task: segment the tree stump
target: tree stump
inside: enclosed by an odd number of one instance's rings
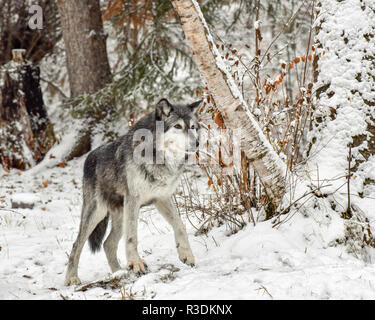
[[[2,67],[0,71],[0,147],[0,163],[6,171],[13,167],[22,170],[27,169],[40,162],[55,142],[55,136],[52,124],[49,120],[44,103],[42,93],[40,86],[40,72],[39,68],[24,60],[25,50],[17,49],[13,51],[13,60]]]

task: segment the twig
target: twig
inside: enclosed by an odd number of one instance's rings
[[[273,297],[268,291],[265,286],[261,285],[258,289],[255,289],[259,291],[260,290],[264,290],[262,291],[266,293],[271,297],[269,298],[273,299]]]
[[[310,28],[308,40],[306,55],[305,63],[304,67],[303,80],[302,84],[304,88],[305,85],[306,73],[307,67],[307,63],[308,59],[307,58],[309,53],[311,40],[312,33],[312,29],[314,13],[315,4],[315,0],[313,0],[312,3],[311,15],[310,24]]]
[[[351,168],[351,164],[352,156],[351,151],[352,145],[350,142],[349,147],[348,163],[348,167],[347,186],[347,196],[348,200],[347,209],[345,213],[345,218],[350,218],[352,215],[351,205],[350,190],[350,186]]]
[[[294,205],[299,201],[304,198],[310,195],[316,194],[314,193],[317,191],[318,191],[322,188],[332,186],[330,185],[325,185],[327,186],[322,186],[314,189],[306,193],[305,193],[297,199],[288,205],[282,212],[277,215],[279,217],[282,215],[286,214],[291,208]],[[285,221],[285,220],[281,221],[280,221],[274,224],[273,227],[275,227],[279,225]]]
[[[68,99],[68,98],[62,90],[53,83],[52,82],[41,77],[40,76],[40,80],[47,83],[49,85],[59,92],[59,93],[64,99]]]
[[[297,15],[299,11],[304,4],[306,0],[304,0],[302,4],[298,7],[296,11],[288,21],[283,27],[282,29],[271,42],[270,44],[263,55],[262,59],[260,60],[260,64],[262,63],[268,52],[273,45],[280,36],[290,24],[295,18]]]
[[[24,219],[27,217],[25,216],[21,213],[11,209],[4,208],[0,208],[0,210],[5,211],[7,211],[21,215]]]

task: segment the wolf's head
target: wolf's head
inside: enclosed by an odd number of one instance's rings
[[[162,137],[159,137],[158,148],[160,151],[164,152],[164,158],[167,163],[179,163],[188,160],[189,156],[194,155],[198,148],[199,144],[199,133],[200,125],[197,118],[199,107],[202,101],[201,100],[187,105],[172,104],[166,99],[161,99],[156,106],[155,113],[156,127],[161,129],[156,131],[162,132]]]

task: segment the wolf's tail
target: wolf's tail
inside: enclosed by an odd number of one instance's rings
[[[89,237],[88,241],[89,243],[90,248],[93,253],[95,253],[100,250],[101,245],[107,228],[109,218],[109,214],[107,214],[107,216],[100,222],[99,223]]]

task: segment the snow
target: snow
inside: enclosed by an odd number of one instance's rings
[[[192,268],[181,263],[178,259],[172,230],[162,217],[150,206],[141,212],[139,227],[139,251],[151,270],[139,278],[132,276],[124,284],[125,293],[131,291],[136,299],[358,299],[375,299],[375,268],[371,262],[366,262],[347,253],[346,246],[332,244],[336,236],[344,233],[342,226],[318,211],[316,215],[309,217],[297,213],[290,221],[274,228],[271,221],[259,223],[255,226],[249,225],[236,234],[229,236],[225,226],[215,228],[207,235],[194,236],[195,228],[183,217],[187,227],[190,241],[196,260],[196,267]],[[76,292],[77,287],[64,287],[64,280],[68,256],[78,231],[81,204],[81,180],[84,157],[71,161],[63,168],[46,164],[42,165],[43,170],[34,169],[24,172],[14,170],[1,178],[0,201],[0,299],[89,299],[122,299],[120,289],[95,288]],[[79,275],[84,284],[112,277],[103,250],[93,256],[86,244],[80,260]],[[10,199],[15,197],[25,199],[36,193],[38,198],[33,209],[10,210]],[[126,266],[124,243],[120,242],[119,259],[122,266]],[[47,187],[42,186],[45,180],[52,181]]]
[[[322,124],[315,127],[309,134],[310,141],[315,136],[318,142],[313,145],[307,165],[313,180],[319,180],[317,174],[326,181],[330,181],[330,190],[339,190],[342,194],[346,185],[346,178],[348,167],[349,144],[355,142],[353,138],[362,135],[368,135],[367,125],[372,123],[370,118],[374,108],[364,103],[364,98],[372,102],[375,98],[375,84],[371,76],[373,69],[371,65],[371,59],[366,59],[366,56],[375,56],[375,43],[374,38],[367,38],[363,35],[374,33],[373,24],[375,13],[371,9],[373,2],[353,0],[347,0],[342,2],[327,1],[322,3],[321,11],[316,22],[320,29],[316,38],[326,53],[319,58],[319,75],[317,81],[314,85],[314,91],[324,85],[330,84],[329,88],[321,94],[316,104],[320,115],[329,116],[333,108],[335,112],[335,119],[327,121],[327,125]],[[367,161],[359,165],[351,181],[351,194],[365,193],[365,196],[373,197],[371,186],[364,186],[364,180],[373,175],[375,166],[374,157],[370,157]],[[352,201],[362,209],[372,224],[375,220],[373,209],[375,204],[374,199],[362,199],[354,196]],[[365,160],[359,151],[367,146],[363,143],[352,148],[353,161],[350,166],[354,166],[356,159]],[[341,203],[344,208],[347,201],[344,197]],[[367,205],[372,202],[371,206]]]
[[[17,194],[13,194],[10,198],[11,202],[19,203],[21,202],[27,204],[35,204],[39,199],[40,198],[36,195],[32,193],[15,193]]]
[[[232,236],[225,225],[212,229],[207,235],[195,235],[195,227],[188,221],[196,218],[183,216],[196,262],[194,269],[179,262],[171,228],[152,206],[142,209],[139,225],[139,251],[151,270],[140,278],[121,270],[112,276],[103,251],[93,256],[86,244],[80,259],[79,275],[84,285],[94,281],[124,276],[123,289],[95,288],[79,291],[82,286],[64,287],[64,280],[68,257],[78,231],[82,201],[81,179],[84,157],[70,161],[63,167],[59,166],[74,142],[80,123],[61,113],[55,97],[47,107],[59,139],[41,163],[26,172],[12,170],[8,173],[0,168],[0,299],[121,299],[124,293],[131,293],[138,299],[375,299],[375,249],[354,247],[349,250],[345,239],[348,226],[338,212],[333,212],[329,200],[336,200],[339,210],[345,210],[346,196],[342,189],[328,196],[326,201],[305,194],[309,183],[320,187],[319,193],[333,191],[345,181],[347,149],[345,144],[353,135],[362,133],[366,126],[359,111],[364,106],[355,94],[344,88],[358,89],[367,100],[372,97],[371,88],[366,82],[359,84],[354,79],[357,72],[365,66],[357,63],[355,46],[364,45],[355,40],[355,35],[369,26],[369,21],[359,19],[358,1],[346,0],[342,17],[348,37],[350,50],[338,43],[342,30],[334,29],[334,22],[329,22],[322,36],[325,46],[332,48],[320,59],[321,67],[331,79],[319,78],[320,84],[328,80],[337,91],[333,97],[324,96],[319,107],[323,114],[329,106],[346,102],[350,98],[352,103],[338,111],[336,122],[330,122],[320,143],[315,145],[301,179],[288,194],[290,201],[303,197],[298,206],[292,206],[291,211],[280,218],[247,226]],[[362,199],[352,198],[353,205],[359,205],[370,224],[374,222],[375,187],[369,184]],[[375,180],[374,156],[361,166],[362,175]],[[12,209],[10,203],[15,200],[34,204],[33,209]],[[121,266],[126,266],[124,244],[121,240],[118,252]],[[93,140],[95,147],[102,142],[99,134]],[[351,60],[351,68],[343,67],[347,57]],[[361,184],[353,180],[354,191],[360,189]],[[340,60],[336,58],[333,48],[338,48]],[[45,71],[54,64],[46,60]],[[366,225],[356,221],[361,228]],[[201,186],[207,181],[199,181]]]
[[[95,30],[90,30],[89,35],[86,37],[89,38],[96,36],[97,34]]]

